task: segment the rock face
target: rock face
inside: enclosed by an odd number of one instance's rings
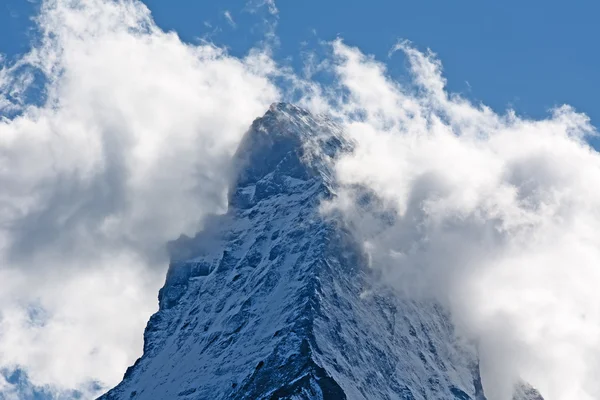
[[[264,116],[253,123],[236,156],[239,177],[231,190],[227,214],[210,219],[202,232],[193,238],[183,237],[171,244],[172,260],[165,284],[159,294],[159,311],[151,317],[146,329],[143,355],[126,373],[122,382],[101,398],[105,400],[156,399],[206,400],[307,399],[340,400],[411,399],[484,400],[475,358],[470,351],[455,344],[453,329],[445,313],[435,305],[404,302],[375,286],[377,279],[368,268],[359,247],[336,219],[324,217],[318,208],[323,200],[335,195],[328,159],[348,147],[334,124],[288,104],[275,104]]]

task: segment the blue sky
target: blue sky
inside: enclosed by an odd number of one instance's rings
[[[287,57],[298,63],[301,51],[321,40],[331,40],[340,35],[349,45],[357,45],[365,52],[374,54],[379,59],[386,60],[388,51],[399,38],[411,40],[418,48],[431,48],[443,62],[449,88],[485,103],[500,111],[511,105],[520,113],[534,117],[543,116],[549,108],[557,104],[568,103],[589,115],[596,127],[600,118],[596,92],[600,85],[600,54],[596,51],[600,28],[597,19],[600,14],[600,2],[578,0],[573,2],[531,0],[526,2],[512,0],[500,2],[467,0],[457,2],[428,0],[423,1],[361,0],[331,1],[304,0],[300,1],[278,1],[279,14],[276,32],[281,42],[276,55],[281,59]],[[178,32],[183,39],[194,42],[199,37],[207,37],[219,44],[227,45],[233,54],[241,54],[262,38],[264,27],[260,22],[261,12],[253,14],[245,1],[145,0],[159,26]],[[37,3],[23,0],[5,0],[0,10],[0,52],[10,56],[25,51],[33,35],[31,19]],[[405,68],[401,56],[395,56],[388,62],[391,74],[402,74]],[[237,26],[230,26],[223,15],[228,10]]]

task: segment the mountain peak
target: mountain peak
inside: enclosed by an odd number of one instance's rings
[[[260,200],[263,195],[279,193],[287,187],[316,177],[326,184],[331,182],[331,161],[339,152],[349,148],[342,137],[339,127],[324,116],[315,117],[306,110],[288,103],[273,103],[263,117],[256,119],[245,135],[234,157],[234,165],[236,178],[230,192],[230,204],[236,207],[247,207]]]
[[[144,354],[126,373],[122,382],[104,396],[105,400],[179,399],[184,400],[278,400],[359,400],[388,399],[421,400],[432,399],[483,400],[475,352],[456,343],[453,329],[446,314],[438,305],[399,299],[382,287],[367,266],[367,261],[359,246],[341,225],[322,215],[319,207],[324,196],[332,196],[331,158],[348,147],[335,124],[322,117],[316,117],[293,105],[277,103],[251,125],[236,155],[238,174],[230,196],[229,210],[226,215],[217,216],[194,238],[174,245],[186,248],[172,259],[165,283],[159,294],[159,311],[151,317],[144,334]]]

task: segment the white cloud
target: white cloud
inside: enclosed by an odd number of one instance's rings
[[[274,0],[248,0],[245,7],[245,11],[254,14],[258,14],[262,15],[263,22],[264,38],[262,46],[265,48],[274,48],[279,46],[280,44],[279,38],[276,32],[279,20],[279,11]]]
[[[264,6],[270,15],[276,16],[280,13],[276,5],[275,0],[249,0],[246,4],[247,9],[252,12],[258,12],[256,11]]]
[[[229,23],[234,29],[237,25],[233,19],[229,10],[227,10],[224,12],[224,16],[228,23]]]
[[[600,155],[587,145],[583,136],[595,133],[587,118],[566,106],[559,107],[545,120],[526,120],[513,114],[499,115],[483,105],[476,105],[445,91],[440,62],[430,53],[425,55],[403,42],[396,47],[405,53],[412,68],[414,86],[401,85],[388,77],[384,65],[339,41],[333,42],[334,71],[337,77],[335,95],[326,98],[356,146],[354,153],[340,158],[335,167],[343,186],[336,201],[325,206],[341,210],[369,253],[373,267],[384,271],[384,276],[402,295],[415,299],[435,299],[448,308],[460,332],[476,343],[481,355],[482,380],[489,400],[510,400],[515,382],[521,378],[538,388],[546,400],[597,399],[600,395],[597,377],[600,373],[600,296],[596,286],[600,280],[600,189],[593,183],[600,181]],[[364,202],[365,189],[375,196],[370,204]]]
[[[279,12],[278,8],[276,7],[275,0],[265,0],[264,3],[268,8],[270,13],[273,15],[277,15]]]
[[[278,91],[267,78],[275,70],[269,58],[256,50],[242,60],[230,56],[220,49],[207,44],[194,46],[182,43],[175,33],[162,32],[154,23],[147,8],[139,1],[92,0],[84,2],[68,0],[45,0],[38,22],[42,35],[41,43],[14,65],[5,64],[0,73],[0,91],[4,96],[3,110],[19,111],[20,115],[0,121],[0,277],[4,287],[0,292],[0,366],[23,365],[36,384],[53,384],[74,389],[93,379],[108,385],[117,383],[125,370],[140,353],[143,327],[156,305],[156,293],[163,279],[166,262],[163,244],[183,233],[195,233],[204,214],[223,211],[229,172],[229,160],[246,128],[278,98]],[[47,100],[38,107],[14,101],[27,89],[30,73],[37,70],[45,74]]]

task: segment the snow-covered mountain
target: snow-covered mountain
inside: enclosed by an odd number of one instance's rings
[[[228,213],[206,221],[205,229],[194,238],[182,237],[170,245],[172,260],[165,284],[159,294],[159,311],[151,317],[144,335],[144,354],[126,373],[122,382],[101,398],[105,400],[179,399],[183,400],[256,399],[404,399],[485,400],[473,348],[457,343],[451,323],[443,310],[435,305],[400,300],[381,285],[351,235],[335,217],[324,217],[319,208],[322,200],[336,195],[328,158],[350,148],[334,123],[288,104],[274,104],[264,116],[253,123],[236,155],[237,181],[231,190]],[[521,398],[537,398],[534,392]]]

